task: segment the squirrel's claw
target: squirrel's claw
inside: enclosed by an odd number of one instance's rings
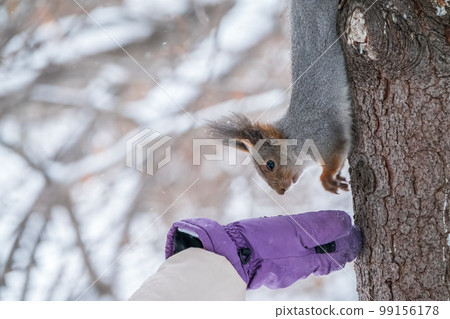
[[[341,181],[338,186],[339,188],[340,189],[344,191],[349,191],[349,187],[348,183],[345,182],[345,180],[344,178],[342,183]]]

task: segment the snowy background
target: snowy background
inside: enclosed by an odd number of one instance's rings
[[[319,183],[320,168],[312,169],[283,197],[268,188],[251,166],[229,166],[226,161],[203,161],[201,166],[192,166],[192,139],[206,137],[205,120],[218,118],[232,111],[242,112],[255,119],[264,113],[263,120],[272,120],[284,112],[288,103],[290,78],[289,32],[286,0],[98,0],[92,1],[70,0],[36,1],[0,0],[0,300],[126,300],[164,260],[165,237],[171,223],[182,218],[209,217],[223,224],[240,219],[285,213],[273,199],[290,213],[324,209],[352,210],[350,193],[335,195],[325,192]],[[352,264],[344,270],[325,277],[312,277],[281,290],[260,289],[248,292],[249,300],[352,300],[357,298]],[[152,177],[125,166],[126,139],[147,127],[171,136],[172,160]],[[253,178],[271,195],[261,189]],[[238,154],[240,162],[246,157]]]

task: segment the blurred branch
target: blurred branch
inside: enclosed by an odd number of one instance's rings
[[[6,143],[4,143],[0,138],[0,145],[8,150],[21,157],[28,165],[28,166],[37,171],[40,172],[47,182],[50,182],[50,179],[45,169],[39,165],[35,163],[27,156],[23,150],[17,146],[10,145]]]
[[[107,295],[114,296],[111,286],[104,283],[99,279],[99,275],[95,271],[91,261],[85,244],[82,238],[80,227],[79,223],[74,213],[72,200],[70,199],[70,195],[66,190],[63,194],[63,198],[64,206],[67,210],[75,233],[78,247],[82,255],[83,260],[88,274],[91,282],[96,282],[93,286],[97,291],[101,295]]]
[[[30,252],[29,260],[28,264],[25,269],[25,279],[24,284],[22,288],[21,296],[20,300],[26,300],[26,298],[30,283],[30,278],[32,269],[35,265],[35,255],[37,250],[39,246],[42,241],[42,238],[45,231],[48,223],[50,219],[50,216],[49,211],[47,214],[43,214],[45,215],[45,219],[43,224],[36,239],[32,249]]]
[[[2,287],[6,285],[5,278],[6,274],[8,274],[11,270],[12,272],[13,261],[14,255],[18,249],[20,245],[20,240],[21,240],[25,230],[25,228],[29,218],[33,211],[33,209],[30,209],[29,211],[22,220],[19,224],[17,228],[17,234],[10,250],[7,258],[3,266],[2,272],[0,278],[0,287]]]
[[[40,205],[45,203],[47,198],[47,194],[49,191],[49,185],[47,181],[40,193],[33,204],[20,222],[16,228],[15,232],[16,233],[15,239],[12,245],[7,258],[4,264],[2,272],[0,278],[0,287],[5,285],[5,277],[13,268],[13,262],[15,254],[20,247],[20,243],[24,234],[29,220],[32,214],[38,210],[40,210]]]
[[[64,265],[60,267],[60,269],[54,279],[52,283],[49,287],[46,298],[43,300],[53,300],[56,298],[53,298],[55,292],[57,288],[57,287],[61,285],[61,281],[66,270],[66,266]]]

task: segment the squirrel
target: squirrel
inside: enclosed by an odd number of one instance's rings
[[[302,152],[302,147],[306,140],[312,141],[323,160],[318,162],[323,168],[320,179],[325,190],[335,193],[340,189],[348,192],[348,184],[340,174],[352,145],[352,123],[351,108],[348,92],[348,82],[343,52],[338,40],[337,23],[338,0],[291,0],[290,7],[292,91],[288,110],[283,117],[273,123],[252,123],[245,115],[236,113],[218,121],[209,122],[210,132],[214,137],[224,139],[224,144],[230,145],[230,140],[234,140],[236,149],[259,155],[253,158],[257,171],[273,190],[282,195],[300,178],[304,170],[313,161],[303,161],[300,165],[297,159]],[[286,139],[297,139],[296,145],[289,145],[284,148],[284,164],[282,143],[272,142]]]

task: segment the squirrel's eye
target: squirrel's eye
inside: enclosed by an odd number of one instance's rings
[[[274,161],[270,160],[268,161],[267,161],[266,165],[267,169],[269,169],[271,171],[274,169],[275,165]]]

